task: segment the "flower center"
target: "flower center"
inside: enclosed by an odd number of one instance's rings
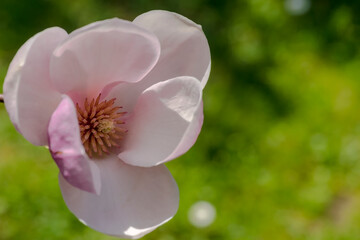
[[[101,94],[100,93],[96,99],[92,99],[90,103],[86,97],[83,108],[81,108],[77,102],[76,107],[82,142],[86,151],[90,158],[94,156],[101,156],[104,154],[108,154],[111,147],[118,147],[120,146],[118,142],[123,138],[127,130],[119,126],[125,123],[120,118],[124,116],[127,112],[118,112],[122,107],[113,106],[115,102],[116,98],[109,100],[100,101]]]
[[[96,128],[97,128],[97,130],[103,133],[107,133],[106,134],[111,132],[114,128],[114,122],[111,120],[105,119],[101,121],[100,122]]]

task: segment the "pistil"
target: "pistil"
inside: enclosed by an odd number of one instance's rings
[[[118,111],[123,107],[115,106],[114,105],[116,98],[109,100],[100,101],[101,94],[100,93],[96,99],[92,99],[90,103],[86,97],[83,108],[80,107],[78,103],[76,105],[81,137],[82,142],[87,153],[90,158],[96,157],[100,157],[106,154],[109,154],[112,147],[120,147],[119,143],[123,138],[127,130],[120,126],[125,123],[125,122],[120,119],[127,113]]]

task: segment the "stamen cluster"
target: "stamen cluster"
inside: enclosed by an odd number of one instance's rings
[[[111,147],[120,147],[119,142],[124,136],[127,130],[118,126],[125,123],[120,118],[124,116],[127,112],[118,112],[122,107],[113,106],[116,98],[109,100],[100,101],[101,94],[100,93],[96,99],[92,99],[90,103],[86,97],[83,108],[80,108],[79,103],[76,104],[78,120],[80,129],[81,139],[85,149],[90,158],[96,156],[100,157],[104,154],[108,154]]]

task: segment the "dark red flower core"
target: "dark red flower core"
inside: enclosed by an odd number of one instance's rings
[[[110,153],[110,148],[115,147],[120,147],[119,142],[124,136],[127,130],[119,126],[125,122],[120,119],[127,113],[125,112],[118,112],[122,107],[113,106],[115,102],[116,98],[109,100],[100,101],[101,94],[100,93],[96,99],[92,99],[90,103],[86,97],[83,108],[80,107],[78,103],[76,104],[78,120],[80,128],[81,139],[87,154],[91,158],[95,157],[100,157],[106,154]]]

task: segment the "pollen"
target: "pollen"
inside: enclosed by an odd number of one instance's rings
[[[101,157],[110,153],[110,149],[114,147],[120,147],[120,143],[127,131],[125,128],[120,126],[125,123],[121,118],[127,113],[119,110],[123,107],[115,106],[114,105],[116,98],[109,100],[100,101],[101,95],[100,93],[97,98],[90,101],[86,98],[82,108],[76,103],[78,121],[79,123],[81,139],[86,152],[90,158]]]

